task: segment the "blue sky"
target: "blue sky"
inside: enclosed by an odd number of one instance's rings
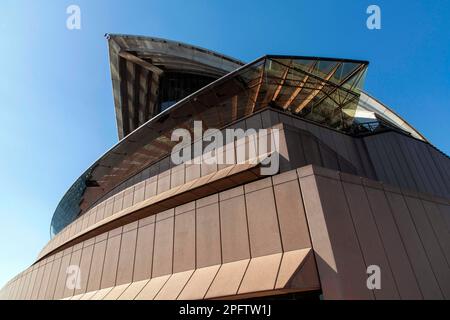
[[[39,251],[49,239],[49,225],[54,209],[65,192],[82,172],[117,141],[105,32],[148,35],[176,40],[208,48],[249,62],[265,54],[307,55],[363,59],[371,61],[365,89],[393,108],[445,153],[450,154],[450,2],[446,0],[422,1],[349,1],[201,1],[197,0],[179,1],[45,0],[2,0],[0,6],[0,104],[1,108],[0,145],[2,152],[0,159],[0,286],[32,263]],[[382,14],[382,30],[371,31],[366,28],[366,8],[371,4],[379,4]],[[70,32],[66,27],[66,8],[72,4],[80,5],[82,30]]]

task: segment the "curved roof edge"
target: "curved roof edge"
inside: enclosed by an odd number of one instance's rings
[[[171,40],[163,38],[146,36],[139,35],[135,35],[107,33],[105,36],[107,40],[128,39],[135,41],[150,41],[156,43],[164,43],[173,46],[179,46],[200,52],[204,53],[224,59],[236,64],[245,65],[246,63],[240,60],[230,56],[222,54],[212,50],[178,41]],[[126,46],[121,49],[128,50],[135,50],[130,46]],[[135,47],[140,48],[141,46]]]
[[[360,105],[367,109],[372,111],[376,114],[382,117],[401,129],[411,134],[415,138],[427,142],[429,142],[423,135],[392,109],[375,98],[365,91],[362,91],[360,98]]]

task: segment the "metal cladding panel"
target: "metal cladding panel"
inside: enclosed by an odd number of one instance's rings
[[[133,278],[133,273],[135,257],[136,245],[137,233],[137,229],[133,229],[133,230],[125,232],[122,235],[121,245],[120,249],[118,267],[117,265],[117,270],[116,285],[120,285],[125,284],[132,282]]]
[[[347,175],[341,175],[344,193],[347,199],[349,208],[364,259],[367,265],[377,264],[383,271],[383,285],[380,290],[374,291],[376,299],[401,299],[397,289],[388,259],[386,256],[384,247],[378,232],[377,226],[372,214],[370,206],[363,186],[359,183],[355,184],[354,178],[346,179]],[[356,182],[360,182],[358,178]]]
[[[94,244],[90,244],[82,249],[81,256],[80,264],[79,265],[80,269],[79,273],[80,277],[80,287],[79,289],[75,289],[74,295],[76,295],[83,294],[87,292],[87,288],[92,259],[94,250]]]
[[[101,280],[100,289],[108,288],[114,286],[116,282],[117,270],[121,241],[121,234],[115,235],[111,235],[110,231],[110,235],[107,241]]]
[[[322,286],[323,294],[326,299],[374,299],[373,293],[366,288],[366,265],[359,244],[342,186],[339,180],[319,175],[310,175],[300,178],[300,182],[312,242],[316,255],[316,259]]]
[[[138,231],[134,264],[133,281],[137,281],[151,278],[152,272],[153,249],[154,237],[154,230],[156,224],[152,223],[147,225],[138,227]]]
[[[449,200],[442,198],[433,198],[428,195],[397,188],[366,179],[317,167],[306,167],[299,169],[299,176],[312,243],[315,253],[324,299],[442,299],[448,297],[450,269],[447,258],[448,250],[440,244],[447,238],[449,229],[446,225],[446,231],[436,228],[436,221],[442,221],[448,216]],[[372,266],[378,266],[381,273],[382,285],[380,290],[370,290],[366,285],[367,276],[366,269]],[[445,209],[439,212],[437,207]]]
[[[200,268],[220,264],[222,255],[221,246],[220,225],[220,217],[218,195],[214,195],[197,201],[196,216],[196,259],[197,267]]]
[[[396,132],[387,132],[363,138],[367,147],[367,151],[375,170],[379,180],[395,186],[424,193],[446,198],[450,198],[449,180],[449,175],[446,169],[450,164],[450,158],[443,154],[427,143],[404,135]]]
[[[57,258],[52,263],[54,272],[43,271],[43,279],[50,277],[55,278],[49,281],[48,299],[176,299],[182,297],[186,299],[231,297],[235,295],[246,297],[287,293],[309,290],[317,291],[319,286],[314,259],[311,255],[309,235],[304,212],[295,212],[277,203],[276,199],[280,200],[280,192],[292,185],[295,191],[289,194],[296,198],[294,203],[298,207],[302,202],[295,171],[288,174],[268,178],[220,193],[215,193],[207,197],[197,196],[196,200],[115,228],[69,247],[65,250],[49,255],[48,259]],[[67,278],[66,267],[73,263],[80,266],[81,288],[74,290],[65,287]],[[32,282],[33,272],[39,273],[38,264],[16,279],[16,283],[28,288]],[[244,255],[232,251],[239,248],[239,243],[230,248],[231,234],[235,234],[246,243]],[[235,205],[241,208],[240,219],[234,219],[227,210],[236,199],[240,200]],[[264,208],[263,219],[257,219],[257,212],[261,211],[261,203]],[[300,227],[295,234],[290,224]],[[229,247],[228,255],[221,249]],[[283,221],[282,226],[278,227],[278,220]],[[282,248],[283,238],[287,249]],[[232,172],[232,167],[223,169]]]
[[[173,267],[173,244],[174,234],[173,236],[174,228],[174,210],[172,209],[165,212],[158,214],[156,219],[155,232],[155,239],[153,255],[153,269],[152,273],[153,277],[164,276],[172,273]]]
[[[232,172],[250,173],[254,169],[232,167],[192,181],[146,200],[148,206],[167,195],[169,203],[177,203],[172,209],[143,214],[138,212],[140,207],[130,207],[128,214],[138,216],[134,221],[119,219],[120,212],[107,218],[108,231],[91,233],[70,244],[70,238],[65,237],[57,244],[62,246],[61,251],[51,253],[10,282],[2,293],[11,292],[18,298],[32,298],[40,270],[44,267],[41,283],[49,283],[46,289],[39,288],[39,292],[45,292],[43,298],[104,299],[151,299],[238,298],[268,296],[285,293],[322,290],[325,299],[421,299],[448,298],[450,287],[448,282],[450,250],[447,244],[450,227],[450,204],[448,200],[391,186],[354,175],[314,166],[302,168],[263,178],[254,174],[256,181],[246,182],[236,179],[226,191],[207,193],[202,188],[202,182],[210,187],[215,184],[213,177],[224,179]],[[66,266],[79,263],[84,275],[81,292],[66,292]],[[374,291],[367,288],[367,268],[372,265],[380,266],[382,274],[382,289]],[[175,201],[178,190],[195,190],[196,185],[201,189],[180,202]]]
[[[271,178],[267,178],[252,183],[245,186],[245,197],[247,212],[247,217],[250,241],[250,251],[252,257],[258,257],[276,253],[282,251],[281,237],[280,233],[273,189]]]
[[[107,243],[105,239],[104,241],[99,242],[94,245],[92,260],[89,275],[87,288],[86,292],[97,290],[101,289],[100,288],[104,262],[105,255]]]
[[[193,202],[188,204],[190,207],[188,211],[179,213],[176,212],[180,207],[176,208],[174,227],[174,251],[173,272],[175,273],[195,269],[196,265],[196,223],[195,202]]]
[[[250,258],[250,249],[248,231],[245,208],[245,204],[244,191],[242,187],[239,187],[226,191],[220,194],[220,218],[221,224],[222,258],[224,263]]]

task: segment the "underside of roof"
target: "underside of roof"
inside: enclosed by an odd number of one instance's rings
[[[155,38],[121,35],[108,35],[111,74],[119,140],[123,138],[153,117],[159,112],[159,94],[162,76],[166,73],[178,73],[198,75],[215,80],[243,65],[242,62],[208,50],[173,41]]]

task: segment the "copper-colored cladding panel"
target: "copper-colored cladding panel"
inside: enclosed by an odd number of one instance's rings
[[[190,164],[186,165],[186,182],[188,182],[198,178],[201,176],[201,168],[199,164]]]
[[[96,291],[92,291],[87,293],[81,296],[79,300],[91,300],[91,298],[97,294],[98,290],[94,290]]]
[[[168,190],[170,189],[170,181],[171,179],[170,170],[168,170],[161,173],[158,176],[157,190],[158,194]]]
[[[207,164],[215,161],[209,159],[213,159],[210,157],[203,157],[201,165],[201,176],[204,176],[217,171],[217,164]]]
[[[43,263],[39,266],[37,275],[33,289],[31,297],[30,296],[31,300],[37,300],[44,273],[45,269],[45,261],[43,261]],[[7,297],[5,296],[6,297],[2,297],[2,299]]]
[[[186,165],[182,164],[171,169],[171,188],[181,185],[185,183],[185,166]]]
[[[87,291],[87,285],[88,283],[91,264],[93,254],[94,246],[93,244],[86,246],[82,249],[80,263],[80,273],[79,271],[80,279],[80,288],[75,290],[74,294],[76,295],[84,293]]]
[[[105,208],[104,216],[105,218],[111,216],[113,214],[114,198],[112,197],[106,201]]]
[[[114,286],[116,279],[117,268],[119,257],[120,248],[121,240],[121,234],[116,235],[115,232],[109,232],[109,237],[108,237],[106,250],[104,262],[100,288],[102,289]]]
[[[311,247],[311,243],[305,214],[297,175],[295,171],[292,171],[273,177],[274,192],[282,240],[283,250],[285,251],[289,251],[300,248],[307,248]]]
[[[422,202],[427,213],[427,215],[434,231],[444,254],[448,264],[450,265],[450,234],[449,229],[444,218],[439,210],[439,206],[431,201],[423,201]]]
[[[113,210],[113,214],[118,212],[123,209],[123,204],[124,192],[121,192],[114,196]]]
[[[374,220],[371,211],[364,189],[359,178],[345,174],[341,174],[344,192],[347,199],[350,211],[366,265],[378,265],[383,271],[383,285],[380,290],[375,290],[374,292],[376,299],[399,299],[400,297],[394,281],[390,266]]]
[[[155,300],[176,300],[181,291],[184,287],[192,275],[193,270],[189,270],[191,271],[186,271],[178,273],[173,274],[158,293],[155,298]]]
[[[151,278],[152,269],[153,251],[154,235],[155,225],[156,224],[152,223],[138,228],[138,232],[137,237],[135,259],[134,266],[133,281],[137,281]]]
[[[171,275],[165,275],[159,277],[153,278],[149,281],[139,294],[136,296],[135,300],[153,300],[158,293],[164,285],[167,282]]]
[[[15,287],[13,293],[12,299],[15,300],[19,299],[19,295],[21,286],[21,284],[23,281],[22,273],[18,275],[18,279],[15,282]]]
[[[22,272],[20,276],[20,280],[18,285],[16,294],[15,295],[15,299],[23,299],[22,294],[23,289],[25,285],[25,281],[27,277],[26,272]]]
[[[35,283],[38,269],[37,270],[37,265],[33,265],[32,268],[32,272],[31,270],[30,275],[29,284],[25,295],[25,299],[28,300],[31,298],[32,291]]]
[[[175,273],[195,269],[196,256],[195,239],[196,241],[195,207],[195,202],[192,202],[185,205],[175,208],[174,244],[173,265],[173,273]]]
[[[280,275],[279,273],[277,280],[276,289],[281,288],[285,288],[282,290],[289,292],[300,292],[320,290],[321,288],[315,260],[314,255],[310,252],[306,257],[301,260],[298,264],[300,267],[292,274],[287,283],[282,287],[278,287],[282,284],[278,282]],[[280,266],[280,272],[283,265],[283,260],[282,262],[282,266]]]
[[[80,231],[81,233],[82,227],[82,221],[83,220],[79,219],[75,222],[75,232],[77,235]],[[99,220],[103,219],[102,218],[101,219],[98,213],[96,220],[98,218]],[[105,208],[103,204],[103,215],[104,213],[104,208]]]
[[[96,213],[98,209],[98,207],[94,207],[91,211],[91,212],[88,219],[89,219],[88,221],[88,225],[90,226],[94,224],[96,220]],[[74,235],[74,231],[73,233],[71,229],[70,236],[72,236]]]
[[[288,284],[292,277],[292,276],[302,264],[303,260],[309,255],[311,255],[311,248],[305,248],[307,249],[293,250],[295,251],[284,252],[281,261],[276,281],[275,288],[284,288]]]
[[[123,208],[127,208],[133,205],[134,191],[134,186],[129,188],[128,188],[124,191],[123,204]]]
[[[407,208],[404,198],[399,194],[391,192],[387,192],[387,198],[392,209],[393,215],[395,219],[406,250],[408,254],[420,288],[424,298],[427,299],[442,299],[443,297],[435,276],[432,269],[425,251],[416,230]]]
[[[239,287],[238,294],[252,293],[266,290],[270,290],[274,289],[276,280],[280,265],[282,256],[281,252],[277,254],[267,255],[251,259],[244,277]]]
[[[25,299],[25,294],[29,284],[30,274],[28,269],[27,271],[22,278],[22,282],[20,286],[19,291],[17,298],[21,300]]]
[[[156,216],[155,235],[152,277],[156,277],[166,275],[172,273],[173,261],[173,243],[174,221],[174,210],[172,209],[161,213]]]
[[[46,263],[44,270],[43,279],[42,277],[41,285],[39,289],[39,293],[38,294],[37,299],[40,300],[45,298],[45,294],[49,281],[51,273],[53,262],[54,261],[50,261]],[[13,298],[15,297],[13,294]]]
[[[9,291],[9,293],[4,295],[4,299],[14,300],[16,299],[17,291],[20,281],[20,274],[18,274],[12,281],[12,287]],[[45,275],[45,270],[44,273]]]
[[[215,265],[207,267],[196,269],[186,285],[183,290],[178,297],[179,300],[199,300],[203,299],[207,291],[215,277],[221,265]]]
[[[111,287],[107,288],[104,288],[97,291],[90,299],[91,300],[104,300],[102,299],[110,293],[113,288]]]
[[[135,282],[134,282],[130,284],[118,299],[119,300],[134,300],[137,295],[139,294],[149,281],[150,280],[143,280]]]
[[[117,272],[116,285],[120,285],[132,282],[133,278],[133,274],[135,255],[136,241],[137,233],[137,229],[135,229],[130,231],[122,233],[122,237]]]
[[[143,181],[135,185],[134,189],[133,204],[135,204],[140,202],[144,200],[145,192],[145,181]]]
[[[89,292],[88,292],[84,294],[82,294],[71,299],[72,300],[81,300],[79,301],[90,300],[97,292],[97,290]]]
[[[30,276],[28,282],[29,282],[25,295],[25,299],[29,300],[31,297],[32,292],[37,273],[37,266],[35,265],[33,266],[32,267],[32,271],[30,272]]]
[[[217,151],[218,167],[217,165],[218,170],[224,169],[230,165],[227,163],[237,163],[235,162],[234,153],[234,144],[230,143],[218,148]],[[228,159],[226,158],[228,153],[232,154],[229,157],[231,161],[225,161]]]
[[[20,297],[20,291],[22,284],[24,280],[24,277],[22,277],[22,273],[18,275],[19,277],[20,278],[16,281],[17,283],[14,293],[13,297],[11,298],[14,300],[18,300]]]
[[[87,228],[88,226],[89,219],[88,214],[89,213],[87,213],[82,216],[82,228],[83,230]],[[68,238],[66,233],[64,233],[64,237],[62,237],[63,242],[64,241],[68,239],[66,238]]]
[[[31,275],[30,284],[27,291],[26,299],[29,300],[33,294],[33,291],[34,287],[39,285],[40,284],[36,284],[39,268],[39,263],[37,263],[32,266],[33,270]]]
[[[144,198],[147,199],[148,199],[156,195],[157,191],[157,189],[158,177],[156,176],[152,177],[151,177],[145,181],[145,187]]]
[[[20,286],[19,286],[16,299],[23,300],[25,295],[24,292],[28,286],[29,274],[30,273],[24,272],[22,276]]]
[[[319,168],[300,168],[299,173],[310,230],[325,299],[347,298],[366,299],[364,292],[354,292],[358,285],[353,283],[350,289],[340,285],[342,280],[355,281],[356,277],[346,273],[347,269],[339,269],[339,260],[347,265],[351,263],[349,254],[360,255],[364,263],[360,269],[373,264],[381,267],[383,288],[373,292],[377,299],[395,298],[410,299],[436,299],[447,298],[449,265],[441,243],[446,232],[448,238],[448,229],[441,230],[435,227],[442,218],[438,211],[434,211],[439,202],[448,203],[442,199],[435,199],[436,203],[432,203],[430,196],[405,191],[368,180]],[[345,205],[329,197],[330,193],[336,198],[346,197],[351,219],[350,223],[346,222],[347,230],[336,219],[337,215],[342,222]],[[347,243],[346,251],[340,251],[340,247],[352,232],[352,228],[358,241],[358,247],[350,248]],[[335,262],[335,269],[331,273],[326,267],[331,266],[330,262]],[[338,192],[339,184],[343,187],[343,192]],[[449,205],[439,204],[444,208],[449,208]],[[337,224],[341,233],[334,229]],[[326,258],[327,265],[323,266]],[[366,279],[360,279],[361,283]],[[322,227],[318,228],[321,222]]]
[[[191,195],[173,208],[135,221],[111,223],[111,227],[125,225],[91,238],[87,237],[40,261],[14,279],[2,294],[9,292],[17,298],[69,298],[74,295],[73,299],[186,299],[251,297],[319,289],[318,270],[324,299],[348,299],[429,298],[433,283],[426,277],[433,276],[440,297],[447,297],[448,290],[449,222],[450,207],[446,201],[397,189],[358,177],[316,167],[305,167],[224,191],[198,199],[199,195]],[[70,264],[80,264],[82,288],[72,292],[65,287],[66,267]],[[381,266],[382,289],[373,291],[366,289],[366,267],[373,264]],[[56,248],[72,233],[70,227],[63,231],[65,236],[52,245]],[[194,185],[202,186],[200,180],[180,188],[186,191]],[[178,190],[172,190],[160,197],[171,196],[176,199]],[[227,177],[233,168],[217,175]],[[214,180],[213,176],[204,179],[207,184]]]
[[[342,187],[339,181],[313,174],[312,167],[307,167],[299,170],[300,182],[312,241],[316,256],[317,264],[322,282],[326,284],[322,286],[324,298],[343,299],[374,299],[373,293],[366,288],[366,267],[362,257],[358,242]]]
[[[221,263],[221,250],[220,227],[219,205],[218,200],[218,195],[213,195],[196,201],[197,210],[196,208],[196,254],[197,268],[207,267],[208,266],[217,265]]]
[[[67,270],[70,265],[71,258],[71,254],[72,253],[69,252],[65,253],[61,261],[60,271],[58,276],[54,294],[53,299],[60,299],[64,297],[64,293],[66,288],[67,274]]]
[[[124,292],[129,286],[130,284],[128,283],[126,284],[119,285],[113,288],[103,299],[104,300],[117,300]]]
[[[58,258],[53,263],[51,272],[50,277],[44,298],[45,300],[49,300],[53,299],[55,291],[56,284],[58,279],[58,277],[60,270],[62,255]]]
[[[21,274],[19,274],[11,281],[13,282],[12,287],[12,288],[9,293],[5,299],[16,300],[18,288],[20,286]],[[45,275],[45,270],[44,273]]]
[[[34,269],[33,271],[34,266],[32,266],[27,272],[27,277],[25,281],[25,285],[23,289],[22,294],[23,299],[28,299],[30,288],[32,288],[33,284],[32,279],[33,281],[33,274],[35,274]]]
[[[69,230],[68,234],[68,238],[72,237],[75,233],[76,231],[75,224],[73,223],[68,226]],[[92,216],[91,214],[89,218],[90,219],[88,223],[90,223],[92,218],[92,222],[96,222],[94,221],[95,219],[95,212]],[[92,210],[96,210],[96,208],[95,208]],[[90,217],[94,216],[93,217],[93,218]]]
[[[95,219],[95,223],[96,223],[100,221],[104,218],[105,212],[105,202],[101,202],[97,207],[97,210]],[[78,230],[78,227],[76,233],[80,232],[82,230]]]
[[[87,292],[88,292],[100,289],[101,280],[103,269],[105,255],[106,249],[106,240],[95,243],[93,253],[91,265],[89,274],[89,278],[87,288]]]
[[[206,299],[211,298],[229,296],[235,295],[239,288],[239,286],[246,271],[250,260],[247,259],[223,264],[220,268],[205,297]]]
[[[221,170],[171,189],[167,191],[163,192],[132,207],[126,208],[119,212],[114,214],[112,218],[108,217],[93,226],[88,226],[78,234],[70,238],[66,237],[67,233],[65,229],[48,244],[40,253],[38,259],[47,255],[53,250],[60,250],[84,240],[101,232],[105,232],[124,223],[131,222],[144,217],[185,203],[232,187],[236,185],[255,180],[259,177],[259,163],[251,164],[235,165]],[[80,219],[84,219],[87,215],[83,215]],[[110,199],[118,197],[113,195]]]
[[[74,295],[75,287],[78,281],[77,277],[80,276],[76,269],[71,269],[73,270],[66,270],[64,280],[64,282],[63,287],[64,285],[63,297],[70,297]],[[74,251],[71,256],[69,266],[80,267],[80,263],[81,255],[82,251],[80,246],[79,249]]]
[[[277,252],[281,252],[281,242],[274,197],[273,192],[271,178],[268,178],[245,185],[245,196],[247,212],[248,225],[250,240],[250,249],[252,257],[257,257],[272,254]]]
[[[381,185],[372,183],[367,186],[367,180],[365,187],[366,192],[373,215],[388,259],[389,260],[392,271],[401,299],[422,299],[423,297],[417,284],[415,275],[410,264],[409,259],[404,247],[384,192],[380,189]]]
[[[222,238],[222,261],[225,263],[250,258],[248,231],[246,214],[245,209],[245,200],[243,187],[238,187],[219,194],[220,202],[221,240]]]
[[[437,280],[442,293],[445,299],[450,299],[450,269],[442,249],[435,235],[435,233],[430,223],[422,203],[419,199],[405,196],[406,203],[409,209],[411,217],[426,253],[433,272]]]
[[[38,264],[38,271],[34,286],[33,285],[33,289],[31,297],[32,300],[37,300],[40,288],[42,284],[42,281],[44,274],[46,262],[45,259]],[[12,288],[11,284],[9,284],[9,286],[8,290],[11,290]]]
[[[364,142],[367,146],[367,151],[374,164],[375,170],[378,176],[378,180],[407,189],[420,191],[420,192],[432,194],[447,198],[450,196],[448,169],[445,169],[448,158],[436,150],[431,145],[396,132],[385,132],[378,135],[369,136],[364,138]]]

